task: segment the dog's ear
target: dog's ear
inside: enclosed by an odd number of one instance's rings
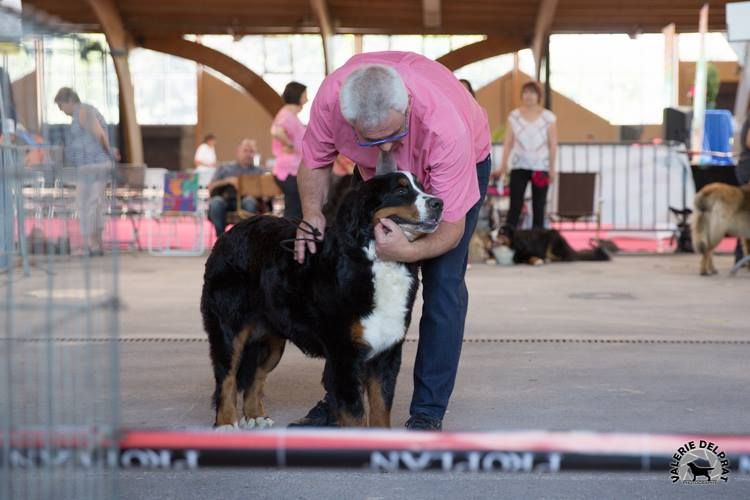
[[[378,158],[376,165],[376,176],[394,172],[398,170],[394,159],[391,152],[387,152],[380,150]]]
[[[366,205],[372,201],[367,198],[365,184],[360,184],[346,193],[338,208],[338,215],[334,221],[342,244],[347,247],[354,247],[359,246],[366,236],[366,230],[367,224],[363,221],[362,217],[366,216],[368,212]]]

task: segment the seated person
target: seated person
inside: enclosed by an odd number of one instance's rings
[[[237,210],[236,206],[238,183],[238,177],[245,175],[260,175],[265,172],[259,167],[253,164],[253,159],[256,152],[256,144],[254,140],[244,139],[237,148],[236,161],[231,163],[220,165],[208,186],[210,197],[208,213],[208,217],[215,227],[217,238],[225,231],[227,212]],[[241,201],[241,209],[254,214],[257,210],[258,202],[254,197],[244,196]]]

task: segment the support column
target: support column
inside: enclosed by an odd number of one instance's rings
[[[536,19],[534,36],[532,44],[532,50],[535,63],[535,72],[533,76],[538,82],[540,78],[542,63],[543,51],[546,45],[545,40],[548,38],[551,26],[554,19],[555,11],[557,6],[558,0],[542,0],[540,4]]]
[[[544,107],[549,110],[553,109],[552,108],[552,93],[550,77],[551,75],[550,50],[549,49],[550,37],[547,35],[546,42],[544,61],[545,74],[544,89]]]
[[[121,124],[125,141],[125,157],[128,162],[135,164],[143,164],[144,160],[141,132],[137,121],[134,98],[134,91],[128,61],[128,50],[132,45],[130,36],[126,31],[117,7],[112,0],[87,0],[95,14],[107,39],[118,79],[121,108],[120,110]]]
[[[320,25],[320,31],[323,45],[324,53],[326,75],[330,74],[335,69],[334,46],[334,30],[326,0],[311,0],[311,5]]]
[[[519,56],[518,52],[513,52],[513,68],[511,74],[511,110],[520,107],[521,103],[520,90],[522,86],[521,75],[519,63]]]

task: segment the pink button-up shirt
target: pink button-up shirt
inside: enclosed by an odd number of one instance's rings
[[[461,219],[480,198],[475,164],[485,159],[490,152],[491,140],[486,112],[448,69],[439,63],[417,54],[406,52],[380,52],[357,55],[325,79],[314,100],[302,147],[304,167],[317,168],[330,165],[339,152],[355,161],[365,179],[373,177],[379,149],[375,147],[362,147],[357,145],[353,127],[345,121],[339,106],[339,92],[343,83],[352,71],[364,65],[381,64],[393,67],[403,80],[411,99],[411,106],[408,115],[409,132],[392,151],[399,170],[412,172],[428,191],[444,200],[444,220],[455,222]]]

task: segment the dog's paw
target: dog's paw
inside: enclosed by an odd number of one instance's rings
[[[270,428],[274,425],[274,421],[268,417],[263,417],[249,418],[243,417],[240,421],[240,427],[246,430],[259,429]]]
[[[539,260],[535,260],[532,264],[534,266],[541,266],[545,264],[545,260],[541,259],[537,259]]]
[[[233,423],[214,427],[214,431],[217,432],[234,432],[238,430],[239,430],[239,426],[237,422]]]

